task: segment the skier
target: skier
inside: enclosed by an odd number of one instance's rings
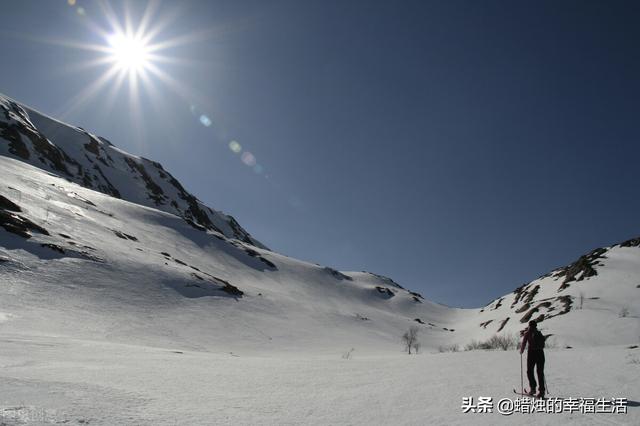
[[[527,375],[530,386],[529,395],[544,398],[545,394],[544,366],[545,360],[544,352],[545,338],[543,334],[538,330],[536,321],[532,320],[525,331],[520,348],[521,355],[528,344],[527,363]],[[537,385],[534,373],[534,366],[537,366],[537,374],[539,385],[539,391],[537,395],[535,393]]]

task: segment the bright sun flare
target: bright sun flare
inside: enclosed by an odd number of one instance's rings
[[[111,59],[115,62],[116,66],[122,70],[133,71],[141,71],[147,68],[150,62],[149,53],[149,49],[142,39],[138,37],[116,33],[109,37],[108,40],[110,47],[110,51]]]
[[[53,44],[59,44],[66,47],[90,51],[94,53],[93,57],[88,57],[85,61],[72,65],[70,69],[82,70],[101,67],[103,71],[90,83],[69,100],[63,115],[69,114],[102,92],[106,95],[104,99],[107,111],[113,106],[123,86],[128,86],[129,99],[131,110],[136,114],[140,111],[139,102],[142,92],[155,99],[159,95],[157,88],[160,84],[192,104],[194,99],[198,99],[198,93],[168,73],[167,67],[190,66],[188,59],[170,56],[179,47],[193,42],[207,40],[213,35],[212,30],[201,30],[183,34],[176,34],[170,38],[163,37],[163,32],[174,24],[179,15],[179,9],[159,14],[160,2],[156,0],[150,0],[141,8],[143,2],[124,2],[122,11],[118,13],[112,8],[110,2],[105,0],[97,2],[91,13],[82,8],[83,23],[101,40],[98,44],[80,42],[76,40],[52,40]]]

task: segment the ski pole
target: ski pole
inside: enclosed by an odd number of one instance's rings
[[[520,356],[521,378],[521,393],[524,394],[523,379],[523,366],[522,355],[522,351],[520,354],[521,356]]]

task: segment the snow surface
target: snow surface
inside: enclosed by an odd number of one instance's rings
[[[26,337],[2,333],[0,337],[3,349],[0,353],[0,402],[6,411],[5,418],[18,414],[38,421],[27,424],[51,424],[56,423],[102,425],[295,425],[299,424],[406,425],[493,425],[510,424],[543,425],[571,424],[582,425],[637,425],[640,421],[638,382],[638,353],[620,346],[547,351],[547,378],[551,397],[628,397],[631,401],[626,414],[537,413],[533,414],[462,413],[462,396],[489,396],[496,400],[515,397],[511,389],[519,386],[519,356],[516,352],[486,351],[451,353],[425,353],[410,357],[402,354],[372,355],[355,350],[351,359],[343,359],[338,352],[321,356],[313,353],[253,355],[187,350],[178,345],[165,348],[43,335]]]
[[[245,242],[242,232],[198,228],[189,224],[181,213],[138,199],[121,199],[79,185],[75,179],[60,177],[46,162],[36,167],[9,155],[0,157],[0,195],[21,207],[19,212],[0,209],[1,216],[17,222],[27,220],[44,229],[48,235],[31,228],[28,239],[0,228],[0,424],[102,424],[106,425],[329,424],[640,424],[640,349],[629,348],[640,342],[640,248],[633,244],[608,247],[593,261],[578,263],[572,275],[560,268],[479,309],[457,309],[434,303],[384,277],[364,272],[342,272],[291,258]],[[462,414],[461,405],[464,396],[514,397],[510,389],[520,386],[520,355],[515,351],[438,352],[442,348],[487,339],[496,333],[516,335],[530,318],[544,315],[540,328],[550,336],[546,371],[551,397],[626,397],[631,401],[627,414],[538,414],[532,415]],[[412,357],[402,352],[400,336],[412,325],[420,328],[421,353]],[[39,121],[23,110],[24,116],[11,111],[11,120]],[[56,143],[72,153],[75,145],[58,135]],[[0,151],[6,153],[7,138],[0,135]]]

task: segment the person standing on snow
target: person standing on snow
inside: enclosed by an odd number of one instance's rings
[[[520,354],[524,352],[525,347],[528,347],[527,358],[527,375],[529,382],[530,388],[528,395],[544,398],[545,394],[544,366],[545,362],[544,348],[545,344],[545,337],[537,328],[537,322],[532,320],[525,331],[520,348]],[[537,376],[539,384],[539,393],[535,395],[537,385],[533,367],[537,367]]]

